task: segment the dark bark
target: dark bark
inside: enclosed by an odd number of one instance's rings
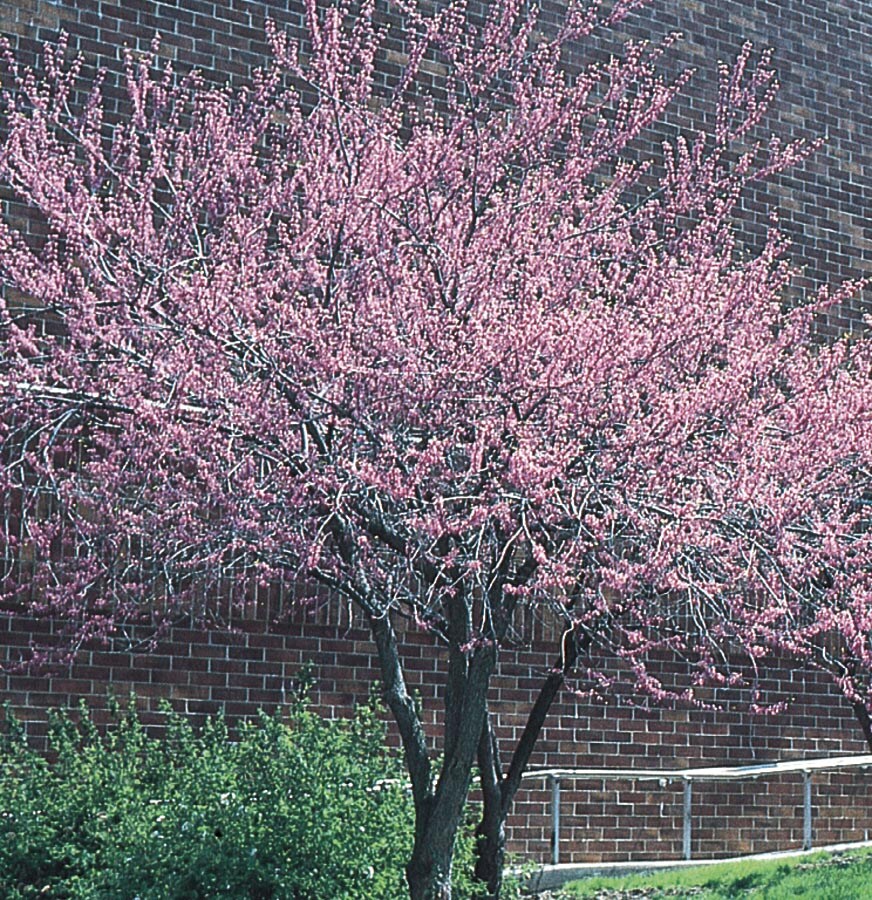
[[[475,879],[486,886],[489,898],[498,898],[502,887],[506,840],[505,825],[508,809],[503,803],[502,782],[498,747],[489,713],[480,738],[478,757],[482,794],[482,816],[476,830],[476,861],[474,875]]]
[[[424,829],[416,839],[411,858],[406,867],[406,876],[409,888],[410,900],[451,900],[451,866],[455,835],[434,833],[431,829]]]
[[[456,680],[451,693],[450,709],[446,711],[448,721],[454,723],[446,735],[447,750],[439,777],[429,803],[419,809],[416,804],[416,835],[412,856],[406,871],[412,900],[447,900],[450,896],[451,864],[456,837],[463,818],[463,812],[469,790],[478,741],[484,726],[487,690],[495,662],[495,649],[490,645],[473,651],[462,677],[458,665],[451,669]]]
[[[863,732],[864,737],[871,752],[872,752],[872,719],[869,710],[864,702],[860,701],[854,701],[851,706]]]
[[[496,660],[496,646],[489,644],[464,652],[463,645],[452,643],[449,670],[450,689],[446,693],[446,733],[444,761],[435,786],[423,728],[413,701],[406,688],[395,633],[389,617],[371,615],[370,626],[378,654],[386,701],[397,723],[411,780],[415,812],[415,835],[413,851],[406,871],[411,900],[446,900],[450,897],[451,863],[457,834],[462,821],[478,744],[485,722],[487,691]],[[463,609],[457,609],[457,616],[463,617]]]
[[[426,745],[426,737],[415,704],[405,685],[395,632],[388,616],[370,616],[370,627],[375,642],[381,670],[385,698],[399,729],[407,769],[410,775],[415,813],[415,831],[413,851],[406,869],[406,874],[411,900],[450,900],[451,863],[456,832],[439,826],[445,818],[445,799],[440,810],[436,806],[436,796],[433,789],[431,764]]]
[[[488,715],[480,738],[478,755],[483,801],[482,817],[477,829],[477,852],[475,878],[487,886],[487,897],[496,900],[500,894],[505,861],[506,819],[526,768],[552,704],[577,660],[581,648],[573,628],[563,634],[560,660],[544,681],[513,754],[507,772],[503,775],[500,764],[498,743]]]
[[[426,744],[426,737],[415,704],[406,687],[401,665],[395,633],[389,618],[384,616],[369,616],[370,627],[376,647],[381,671],[385,700],[394,717],[399,730],[406,764],[410,777],[415,808],[425,807],[431,797],[431,766]]]

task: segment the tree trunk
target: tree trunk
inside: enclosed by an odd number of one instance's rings
[[[370,625],[378,653],[384,685],[385,697],[399,728],[407,767],[411,778],[416,821],[413,851],[406,872],[411,900],[451,900],[451,866],[457,833],[461,826],[478,746],[487,714],[487,689],[496,661],[496,647],[491,643],[482,645],[470,653],[462,642],[455,639],[450,646],[445,721],[443,762],[434,787],[424,731],[414,703],[406,688],[395,634],[388,616],[370,616]],[[461,608],[455,618],[460,620],[461,636],[468,613]]]
[[[451,866],[456,835],[456,830],[450,835],[445,833],[445,829],[440,829],[441,833],[433,833],[433,829],[425,828],[417,834],[411,858],[406,867],[406,875],[409,888],[410,900],[451,900]]]
[[[563,673],[554,673],[546,679],[512,759],[508,772],[504,776],[500,771],[496,739],[489,716],[482,734],[478,758],[483,800],[482,817],[477,827],[475,879],[485,885],[487,900],[499,900],[502,887],[506,853],[506,820],[524,771],[548,710],[563,680]]]
[[[477,843],[474,876],[476,880],[486,886],[487,896],[491,900],[498,900],[502,889],[506,850],[506,836],[505,825],[508,812],[501,808],[486,805],[483,811],[482,818],[476,830]]]
[[[452,861],[457,835],[463,821],[463,813],[470,785],[473,757],[465,761],[454,759],[449,764],[447,777],[444,771],[433,793],[421,804],[416,804],[415,839],[412,854],[406,869],[406,874],[411,900],[451,900],[451,886]],[[480,721],[477,730],[481,731]]]
[[[415,807],[416,821],[414,847],[406,872],[411,900],[451,900],[451,866],[457,835],[463,821],[463,813],[469,790],[477,740],[463,733],[469,729],[462,729],[455,744],[455,753],[445,762],[434,792]],[[479,735],[483,729],[484,705],[482,697],[481,716],[470,716],[470,727]]]
[[[477,840],[475,878],[486,886],[488,900],[498,900],[501,893],[506,853],[506,820],[521,780],[552,704],[577,660],[580,649],[588,647],[590,641],[586,636],[579,642],[574,629],[570,628],[564,633],[561,645],[561,655],[557,665],[545,679],[514,752],[507,772],[503,774],[500,765],[498,743],[488,711],[478,748],[478,761],[483,799],[482,817],[476,831]]]
[[[476,860],[474,874],[475,880],[486,886],[488,898],[498,898],[501,892],[505,859],[505,823],[508,809],[503,800],[503,780],[499,762],[499,749],[490,716],[488,712],[478,747],[478,761],[482,793],[482,816],[476,830]]]

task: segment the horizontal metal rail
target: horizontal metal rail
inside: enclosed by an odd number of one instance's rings
[[[677,769],[608,769],[604,768],[574,769],[544,769],[525,772],[522,777],[525,781],[540,778],[547,780],[551,791],[551,863],[557,865],[560,859],[560,812],[561,782],[576,780],[623,780],[658,781],[664,788],[668,783],[679,782],[684,784],[683,805],[683,859],[692,859],[692,782],[697,781],[712,781],[756,779],[773,775],[799,773],[803,774],[803,849],[812,849],[812,822],[811,779],[814,772],[839,769],[872,767],[872,755],[858,755],[735,766],[708,767]]]

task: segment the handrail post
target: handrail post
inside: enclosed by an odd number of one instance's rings
[[[683,780],[684,784],[683,805],[683,859],[688,860],[692,859],[692,829],[691,814],[692,792],[692,780],[686,776]]]
[[[525,779],[545,779],[550,789],[551,821],[551,863],[559,866],[561,837],[560,828],[561,781],[567,779],[592,779],[605,781],[612,778],[625,778],[658,780],[662,786],[679,782],[683,784],[682,856],[684,860],[692,860],[692,784],[694,780],[715,781],[721,779],[755,779],[766,776],[777,776],[783,773],[803,774],[803,849],[811,849],[813,844],[812,778],[815,772],[857,767],[865,771],[872,769],[872,754],[861,755],[726,767],[701,767],[697,769],[635,769],[631,770],[592,768],[588,769],[543,769],[524,772],[521,777]]]
[[[549,778],[551,789],[551,812],[552,824],[551,847],[551,861],[553,865],[559,864],[560,830],[560,781],[559,777],[552,774]]]
[[[803,850],[810,850],[812,847],[812,813],[811,790],[811,772],[806,769],[803,773],[804,817],[803,815]]]

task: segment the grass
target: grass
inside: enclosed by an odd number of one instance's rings
[[[791,900],[804,897],[810,900],[872,900],[872,850],[859,850],[832,854],[820,853],[787,860],[749,861],[623,877],[596,877],[574,882],[566,886],[563,898],[596,898],[606,900],[674,898],[691,897],[695,900],[733,900],[737,898],[760,900]]]

